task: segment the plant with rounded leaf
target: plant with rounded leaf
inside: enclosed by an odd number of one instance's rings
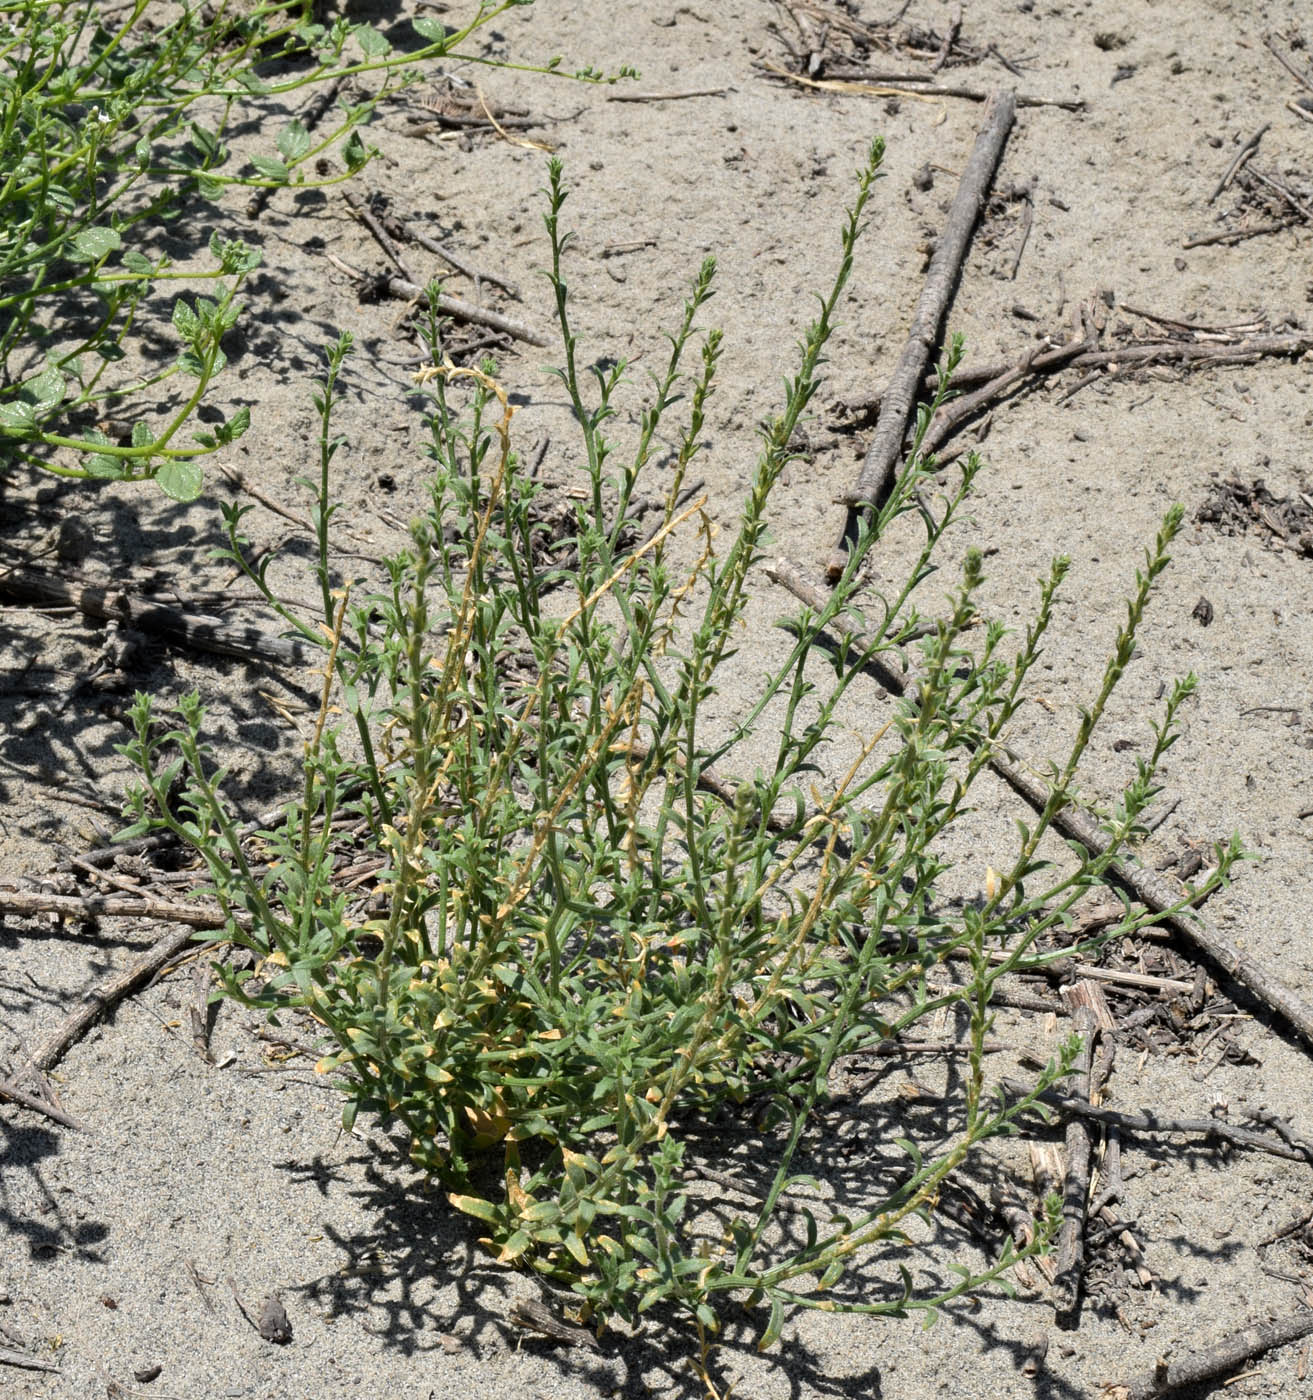
[[[419,79],[430,61],[444,57],[511,67],[463,47],[498,16],[532,0],[481,0],[472,18],[456,29],[423,14],[408,21],[420,43],[402,52],[381,30],[340,17],[328,25],[316,21],[311,0],[259,0],[254,5],[182,3],[161,22],[147,0],[108,11],[94,0],[4,0],[0,5],[0,409],[0,467],[21,460],[68,479],[155,480],[170,497],[189,501],[202,490],[201,458],[230,444],[248,425],[244,410],[208,430],[185,432],[225,360],[222,341],[241,313],[238,292],[260,255],[239,240],[209,235],[210,267],[179,266],[158,247],[160,231],[200,205],[216,205],[228,189],[313,188],[349,179],[375,154],[361,134],[379,102]],[[234,173],[226,134],[236,121],[302,89],[342,84],[372,81],[371,91],[339,101],[332,119],[313,134],[299,117],[284,124],[266,153],[255,153]],[[158,371],[113,378],[140,340],[141,321],[165,287],[207,281],[216,285],[212,296],[175,300],[171,322],[182,345],[173,363]],[[110,405],[131,430],[115,441],[99,422]],[[143,398],[164,385],[165,409],[148,418]],[[588,67],[571,76],[597,82],[605,76]],[[558,58],[532,71],[561,73]]]

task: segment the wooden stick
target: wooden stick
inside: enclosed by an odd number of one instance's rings
[[[620,92],[609,95],[606,100],[610,102],[627,103],[656,103],[705,97],[722,96],[731,89],[723,87],[678,91],[639,93]]]
[[[1313,1164],[1313,1152],[1256,1131],[1213,1118],[1191,1118],[1175,1119],[1148,1112],[1120,1112],[1090,1103],[1082,1097],[1046,1090],[1037,1097],[1039,1103],[1064,1113],[1073,1114],[1126,1132],[1182,1135],[1220,1141],[1290,1160]],[[1008,1093],[1020,1097],[1032,1091],[1026,1084],[1006,1077],[1001,1084]]]
[[[69,581],[37,569],[13,567],[0,572],[0,597],[41,607],[74,607],[85,615],[107,621],[116,620],[162,637],[176,645],[203,652],[288,665],[304,665],[309,660],[309,649],[299,640],[277,637],[252,626],[232,625],[212,616],[160,604],[125,591]]]
[[[94,894],[72,895],[0,889],[0,915],[9,914],[28,915],[47,912],[70,918],[123,917],[182,923],[194,928],[213,930],[225,927],[227,919],[219,907],[176,903],[145,897]],[[250,917],[236,912],[233,917],[243,927],[250,927]]]
[[[402,258],[391,238],[366,203],[353,193],[349,191],[343,195],[349,208],[358,220],[364,224],[384,253],[404,278],[412,282],[416,280],[414,275]]]
[[[454,319],[481,325],[497,330],[537,346],[546,346],[546,339],[526,324],[457,298],[442,294],[437,297],[438,308],[441,313]],[[416,283],[401,277],[390,277],[386,284],[389,293],[400,298],[417,300],[427,296],[427,290]],[[368,275],[329,252],[327,258],[356,281],[365,282]]]
[[[454,297],[442,293],[437,299],[438,309],[442,314],[457,320],[485,326],[505,333],[535,346],[546,346],[546,338],[525,323]],[[388,280],[388,290],[393,295],[405,298],[417,298],[426,296],[426,290],[408,279],[393,277]]]
[[[1305,221],[1313,220],[1313,209],[1302,201],[1282,182],[1252,166],[1246,173],[1246,178],[1256,180],[1277,195],[1300,214]]]
[[[8,1100],[28,1109],[40,1113],[61,1124],[74,1129],[83,1130],[85,1126],[43,1098],[28,1093],[8,1081],[0,1082],[0,1099]]]
[[[1235,946],[1197,910],[1166,915],[1162,920],[1243,987],[1306,1041],[1313,1046],[1313,1009],[1286,989],[1269,968]],[[1150,909],[1160,914],[1186,899],[1185,888],[1120,856],[1109,866],[1109,875]],[[992,753],[988,765],[1040,813],[1047,805],[1048,791],[1025,771],[1023,759],[1012,751]],[[1089,815],[1072,804],[1055,814],[1052,827],[1062,836],[1080,842],[1092,855],[1102,855],[1108,850],[1108,839]],[[828,605],[828,594],[808,580],[796,563],[781,558],[768,567],[767,574],[818,613]],[[900,672],[876,655],[866,664],[882,685],[899,698],[906,692],[906,680]],[[829,625],[866,651],[872,643],[860,630],[839,617]]]
[[[3,1348],[0,1352],[0,1364],[22,1369],[59,1374],[62,1369],[53,1363],[18,1350]]]
[[[422,113],[411,113],[405,118],[412,128],[421,130],[435,126],[451,129],[472,129],[495,130],[498,123],[503,128],[522,130],[547,125],[543,120],[527,117],[499,116],[495,124],[490,118],[479,113],[468,112],[456,113],[427,109]]]
[[[1030,378],[1064,368],[1108,369],[1114,371],[1156,363],[1174,363],[1187,366],[1245,363],[1263,357],[1302,353],[1313,347],[1313,334],[1298,332],[1290,334],[1255,336],[1229,343],[1207,342],[1158,341],[1102,351],[1085,341],[1036,351],[977,390],[942,406],[932,421],[922,448],[926,456],[937,451],[964,423]]]
[[[435,254],[472,281],[490,283],[503,289],[515,300],[522,300],[518,285],[497,274],[476,269],[449,248],[415,227],[413,223],[401,225],[408,238],[427,250]]]
[[[1271,125],[1270,121],[1261,126],[1243,145],[1232,161],[1214,189],[1207,202],[1211,205],[1229,186],[1237,172],[1243,165],[1257,150],[1262,138]]]
[[[191,926],[172,930],[153,945],[144,956],[124,971],[114,974],[84,996],[82,1004],[40,1043],[16,1078],[20,1081],[30,1073],[43,1073],[51,1069],[74,1044],[108,1011],[152,978],[155,973],[192,942],[194,935]]]
[[[963,6],[959,3],[955,8],[939,50],[930,66],[930,72],[936,74],[940,72],[949,56],[954,44],[959,36],[963,20]]]
[[[1236,243],[1255,237],[1277,232],[1304,221],[1299,215],[1291,215],[1278,220],[1242,229],[1224,231],[1187,240],[1182,243],[1182,248],[1186,250],[1223,243]]]
[[[913,74],[882,74],[859,68],[827,66],[828,79],[820,79],[793,73],[767,60],[760,60],[753,66],[776,77],[813,89],[863,96],[908,97],[930,102],[940,98],[951,98],[986,104],[994,94],[989,91],[935,83]],[[1019,93],[1016,98],[1017,107],[1054,107],[1070,111],[1083,111],[1086,104],[1082,99],[1052,99]]]
[[[1225,1338],[1213,1348],[1191,1354],[1176,1363],[1161,1357],[1152,1371],[1104,1389],[1108,1400],[1146,1400],[1210,1380],[1276,1347],[1283,1346],[1313,1333],[1313,1311],[1302,1311],[1275,1322],[1248,1327]]]
[[[1086,1210],[1089,1198],[1092,1141],[1090,1132],[1081,1116],[1073,1115],[1067,1125],[1065,1141],[1067,1163],[1063,1190],[1063,1217],[1058,1242],[1054,1288],[1055,1322],[1068,1330],[1076,1325],[1083,1270]],[[1095,1093],[1092,1064],[1093,1043],[1098,1030],[1097,1017],[1088,1005],[1081,1005],[1074,1012],[1075,1029],[1082,1037],[1082,1044],[1074,1066],[1078,1095],[1089,1104]]]
[[[995,94],[990,91],[932,82],[917,74],[894,74],[882,75],[859,68],[847,68],[840,66],[829,66],[826,71],[836,83],[849,82],[859,83],[878,82],[892,88],[890,95],[901,95],[952,98],[986,104]],[[1054,107],[1069,111],[1083,111],[1086,105],[1083,99],[1061,99],[1040,97],[1032,94],[1017,93],[1016,106],[1022,108]]]
[[[941,406],[931,422],[923,448],[927,455],[933,452],[963,424],[1028,378],[1064,367],[1076,358],[1094,349],[1090,342],[1079,341],[1057,347],[1041,345],[1015,365],[1005,369],[978,389]]]
[[[843,571],[848,545],[856,535],[859,509],[879,508],[889,495],[911,413],[961,269],[966,250],[1015,117],[1015,92],[1001,89],[991,96],[973,150],[964,170],[924,284],[907,341],[884,394],[875,433],[857,481],[842,499],[849,509],[847,522],[827,569],[832,582]]]
[[[1232,340],[1211,342],[1168,340],[1141,343],[1112,350],[1099,348],[1095,340],[1086,338],[1055,344],[1050,336],[1014,363],[998,362],[961,367],[950,376],[948,386],[951,391],[977,390],[966,404],[967,394],[944,405],[931,424],[930,434],[940,443],[964,420],[984,408],[1028,375],[1036,376],[1065,368],[1103,368],[1142,361],[1200,363],[1215,362],[1223,356],[1226,363],[1241,355],[1251,358],[1301,354],[1313,347],[1313,333],[1298,332],[1270,335],[1191,325],[1152,315],[1124,305],[1120,309],[1195,333],[1231,335]],[[850,411],[876,412],[882,402],[880,393],[847,405]],[[935,385],[932,375],[922,382],[921,393],[929,393]],[[941,425],[948,425],[949,431],[941,431]]]
[[[1313,91],[1313,79],[1302,71],[1286,56],[1281,53],[1276,47],[1271,34],[1266,34],[1263,40],[1264,44],[1269,50],[1296,80],[1309,91]]]

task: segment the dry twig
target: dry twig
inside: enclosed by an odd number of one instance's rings
[[[1313,1311],[1302,1311],[1278,1321],[1246,1328],[1224,1339],[1214,1347],[1173,1362],[1161,1357],[1152,1371],[1127,1381],[1105,1386],[1103,1392],[1104,1400],[1146,1400],[1213,1379],[1272,1349],[1300,1339],[1313,1333]]]
[[[1201,912],[1191,910],[1169,913],[1187,900],[1189,892],[1160,875],[1120,857],[1109,866],[1109,877],[1130,892],[1218,967],[1242,985],[1308,1043],[1313,1046],[1313,1009],[1284,987],[1270,969],[1226,939]],[[993,752],[988,765],[1039,812],[1045,810],[1049,794],[1042,784],[1031,777],[1020,757],[1010,750]],[[1089,814],[1070,804],[1053,817],[1053,827],[1061,836],[1080,842],[1092,855],[1103,855],[1110,842]],[[768,575],[817,612],[825,610],[828,594],[810,582],[796,564],[781,558],[768,567]],[[906,692],[906,678],[874,654],[866,665],[886,689],[900,697]],[[830,625],[866,651],[871,649],[870,639],[844,619],[836,618]]]
[[[175,956],[186,948],[195,935],[189,926],[171,931],[155,943],[145,955],[127,969],[108,978],[85,995],[81,1005],[38,1045],[17,1078],[21,1079],[31,1072],[43,1073],[53,1067],[101,1016],[146,983]]]
[[[970,240],[1015,117],[1015,93],[1000,89],[991,98],[930,265],[906,344],[884,393],[876,430],[857,481],[843,499],[849,509],[844,531],[827,570],[832,581],[844,570],[847,546],[856,536],[859,510],[877,508],[887,499],[897,464],[901,458],[906,428]]]
[[[1126,1132],[1180,1135],[1224,1142],[1289,1160],[1300,1161],[1313,1165],[1313,1152],[1259,1132],[1215,1118],[1173,1118],[1150,1112],[1121,1112],[1092,1104],[1080,1096],[1066,1095],[1051,1090],[1039,1093],[1037,1102],[1061,1112],[1079,1116]],[[1019,1096],[1033,1092],[1028,1086],[1017,1080],[1005,1079],[1001,1082],[1008,1093]]]
[[[72,607],[95,619],[120,622],[196,651],[288,665],[303,665],[308,659],[308,649],[300,640],[276,637],[253,626],[235,625],[183,607],[168,606],[121,590],[81,583],[31,568],[12,568],[0,572],[0,598],[45,607]]]

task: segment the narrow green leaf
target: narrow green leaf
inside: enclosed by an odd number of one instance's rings
[[[448,1192],[448,1201],[456,1210],[491,1224],[498,1224],[499,1216],[496,1207],[490,1202],[482,1198]]]
[[[190,143],[200,152],[203,157],[213,157],[219,152],[219,144],[217,136],[195,123],[191,123],[189,133]]]
[[[498,1262],[503,1264],[512,1263],[532,1247],[533,1243],[532,1237],[523,1230],[518,1230],[512,1234],[506,1242],[499,1247]]]
[[[757,1344],[757,1351],[763,1352],[769,1349],[779,1339],[784,1319],[784,1311],[782,1301],[778,1298],[772,1299],[770,1317],[766,1328]]]
[[[908,1154],[912,1159],[916,1169],[920,1170],[922,1163],[922,1155],[918,1146],[908,1138],[895,1138],[894,1143]]]
[[[832,1262],[822,1276],[818,1284],[818,1291],[826,1291],[837,1282],[844,1272],[845,1262],[842,1258]]]

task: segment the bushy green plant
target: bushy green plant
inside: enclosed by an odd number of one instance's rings
[[[1058,560],[1040,589],[1035,621],[1009,651],[1001,624],[974,629],[982,556],[970,549],[946,613],[926,632],[914,607],[980,464],[970,458],[955,490],[932,509],[921,493],[927,467],[915,450],[889,504],[865,527],[827,607],[794,617],[786,656],[762,681],[757,702],[728,729],[707,723],[707,704],[727,670],[766,528],[768,503],[812,396],[883,148],[875,144],[844,227],[839,272],[806,338],[781,411],[763,426],[760,460],[737,527],[722,553],[698,504],[678,505],[701,439],[723,343],[696,326],[712,290],[714,263],[703,264],[629,453],[610,437],[625,367],[583,369],[561,269],[563,184],[553,164],[547,217],[566,389],[580,429],[584,479],[564,547],[544,554],[542,490],[513,454],[507,396],[489,372],[436,365],[430,375],[433,495],[383,594],[358,603],[331,585],[332,408],[348,342],[333,346],[319,404],[322,636],[266,595],[289,624],[327,649],[322,711],[305,744],[303,788],[282,825],[255,838],[268,872],[259,874],[222,798],[195,696],[167,723],[139,696],[129,753],[147,779],[133,799],[138,831],[166,826],[201,852],[234,940],[259,955],[255,975],[220,969],[228,994],[274,1013],[299,1008],[323,1025],[351,1120],[363,1108],[404,1124],[414,1160],[440,1180],[501,1261],[529,1267],[572,1290],[594,1316],[633,1319],[658,1303],[686,1307],[705,1330],[729,1298],[763,1303],[763,1346],[795,1306],[890,1314],[936,1306],[1009,1270],[1014,1251],[923,1297],[904,1267],[883,1294],[843,1289],[844,1272],[903,1248],[948,1176],[1031,1104],[992,1095],[982,1058],[998,978],[1044,958],[1035,946],[1103,876],[1144,810],[1189,679],[1173,689],[1151,751],[1107,824],[1110,854],[1049,865],[1039,848],[1132,651],[1143,607],[1181,516],[1171,512],[1138,578],[1127,622],[1042,813],[983,898],[964,906],[941,897],[944,841],[1020,703],[1067,564]],[[839,1057],[880,1047],[943,1006],[963,1007],[970,1025],[958,1126],[941,1142],[902,1140],[906,1170],[875,1181],[861,1210],[827,1205],[798,1164]],[[838,708],[875,650],[902,650],[922,635],[920,682],[836,780],[822,778],[821,746],[839,734]],[[817,666],[821,633],[854,605],[862,561],[896,518],[912,510],[925,525],[924,549],[896,596],[864,602],[868,650],[843,646]],[[734,1209],[697,1195],[699,1123],[747,1111],[769,1186],[757,1207]],[[365,820],[370,847],[387,856],[374,911],[357,910],[335,879],[333,822],[348,810]],[[687,405],[659,525],[639,538],[625,517],[677,400]],[[769,717],[775,759],[754,774],[739,767],[743,743]],[[946,991],[926,979],[947,957],[965,957],[966,984]],[[1036,1094],[1064,1076],[1072,1043],[1037,1080]],[[336,702],[356,720],[352,753],[331,717]],[[242,559],[240,510],[229,515],[232,558]],[[1053,1202],[1029,1249],[1042,1249],[1054,1229]],[[1148,920],[1129,908],[1119,934]],[[805,1229],[777,1230],[784,1208]]]
[[[221,341],[239,317],[238,290],[259,259],[241,240],[209,236],[210,268],[178,267],[156,247],[160,225],[205,202],[216,204],[228,188],[312,187],[350,178],[373,154],[360,133],[379,102],[422,75],[426,63],[441,58],[490,62],[462,46],[503,12],[533,0],[480,0],[472,18],[456,29],[422,13],[409,20],[422,44],[401,53],[380,30],[341,17],[319,24],[311,0],[219,0],[213,4],[184,0],[163,23],[146,0],[107,9],[99,0],[0,0],[0,372],[0,465],[22,459],[65,478],[153,479],[176,500],[194,499],[202,487],[201,458],[238,438],[249,423],[245,409],[206,430],[193,431],[196,409],[226,361]],[[344,79],[369,81],[369,91],[344,99],[319,131],[294,118],[237,172],[229,170],[228,129],[263,103]],[[212,296],[175,300],[172,317],[180,352],[169,367],[123,383],[111,369],[126,358],[146,305],[173,283],[214,283]],[[130,443],[114,442],[95,422],[108,398],[133,422]],[[158,422],[141,416],[144,392],[172,379]],[[587,68],[572,76],[594,80],[603,76]]]

